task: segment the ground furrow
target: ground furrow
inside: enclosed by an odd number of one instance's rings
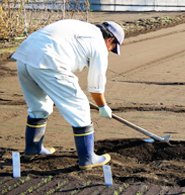
[[[128,80],[124,81],[120,80],[116,80],[116,82],[130,83],[139,84],[154,85],[158,85],[173,86],[177,86],[181,85],[184,86],[185,84],[185,82],[161,82],[147,81],[130,81]]]
[[[172,54],[167,55],[163,57],[157,58],[153,60],[137,66],[137,67],[132,68],[126,71],[124,71],[116,75],[116,77],[121,76],[127,76],[136,72],[136,71],[140,71],[141,73],[142,69],[150,68],[152,66],[161,65],[161,63],[167,62],[172,60],[176,58],[178,58],[185,55],[185,49],[182,50],[178,51],[177,51]]]
[[[160,39],[159,38],[170,36],[172,35],[176,35],[180,33],[184,33],[185,31],[184,29],[180,30],[177,30],[165,33],[160,35],[156,35],[149,37],[148,37],[145,35],[143,35],[143,37],[137,40],[132,40],[132,38],[129,42],[129,40],[124,43],[124,45],[129,45],[142,42],[150,40]]]
[[[163,106],[157,105],[145,105],[147,106],[140,105],[136,105],[134,106],[126,106],[116,107],[112,106],[112,110],[115,112],[136,111],[164,111],[168,112],[183,113],[185,112],[185,107],[176,105],[177,106],[173,106],[161,105]]]

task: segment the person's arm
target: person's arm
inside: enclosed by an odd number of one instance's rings
[[[91,91],[91,95],[93,99],[96,103],[98,107],[102,107],[106,105],[106,101],[103,93],[92,93]]]
[[[91,95],[93,99],[96,103],[99,108],[99,112],[100,116],[108,118],[112,118],[112,111],[110,107],[106,104],[106,99],[105,101],[104,93],[92,93],[91,91]]]
[[[99,112],[100,116],[108,118],[112,118],[112,111],[106,103],[106,101],[104,95],[105,88],[106,82],[106,73],[108,65],[108,51],[105,42],[102,38],[102,37],[95,40],[93,40],[92,45],[91,51],[91,55],[89,59],[89,63],[88,80],[88,90],[90,93],[93,99],[96,103],[99,108]],[[98,44],[98,48],[97,46]]]

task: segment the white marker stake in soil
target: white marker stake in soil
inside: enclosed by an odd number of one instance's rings
[[[20,160],[20,153],[18,152],[12,152],[12,156],[13,170],[13,177],[16,178],[20,177],[21,175]]]
[[[103,169],[104,177],[105,185],[108,186],[112,186],[113,184],[112,175],[111,166],[107,165],[103,165]]]

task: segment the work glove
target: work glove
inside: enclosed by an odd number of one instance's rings
[[[112,117],[112,111],[110,107],[106,105],[105,106],[99,107],[99,112],[100,116],[111,119]]]

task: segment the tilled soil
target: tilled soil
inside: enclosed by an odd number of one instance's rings
[[[71,149],[66,150],[66,149],[58,147],[56,154],[48,156],[39,156],[25,157],[23,153],[21,156],[21,171],[22,177],[19,179],[12,179],[12,165],[11,152],[14,150],[10,148],[0,148],[0,153],[2,157],[0,164],[1,171],[0,190],[1,194],[18,194],[20,193],[25,194],[29,193],[38,194],[68,193],[77,194],[112,194],[116,193],[123,194],[174,194],[182,192],[185,192],[185,142],[181,141],[172,141],[169,143],[160,143],[156,142],[152,143],[147,143],[140,139],[122,139],[118,140],[105,140],[96,142],[97,153],[100,154],[107,152],[111,154],[112,160],[110,164],[112,171],[114,185],[111,187],[106,187],[104,184],[103,172],[101,167],[86,171],[80,171],[77,165],[77,156],[75,151]]]

